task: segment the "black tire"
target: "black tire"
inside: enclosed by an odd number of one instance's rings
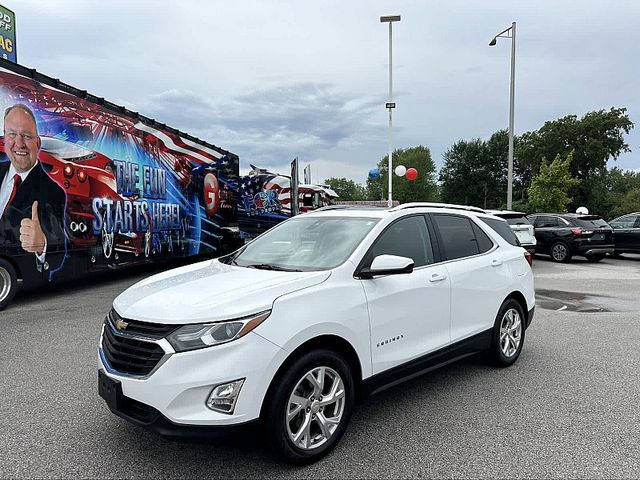
[[[588,262],[594,263],[599,262],[606,256],[603,254],[597,254],[593,255],[585,256]]]
[[[568,244],[562,241],[556,241],[551,245],[550,249],[550,253],[552,260],[556,262],[561,263],[569,262],[572,257],[572,253],[570,248]]]
[[[620,252],[615,251],[609,255],[613,258],[620,258],[624,255]]]
[[[270,390],[263,416],[271,450],[279,457],[291,464],[308,464],[320,459],[332,450],[339,441],[345,431],[352,413],[355,395],[353,379],[349,365],[341,356],[330,350],[314,350],[304,354],[293,362],[280,377],[276,378]],[[319,390],[312,387],[312,383],[306,379],[309,374],[321,368],[325,368],[323,375],[324,388],[318,398],[313,397]],[[340,384],[332,374],[337,375],[343,387],[344,395],[333,403],[320,407],[322,399],[326,402],[332,386]],[[338,418],[338,424],[327,439],[320,426],[320,418]],[[310,426],[307,434],[300,437],[300,442],[317,442],[317,445],[311,445],[305,448],[295,444],[291,436],[295,436],[293,430],[301,431],[308,420]],[[300,403],[298,409],[293,409],[291,419],[287,420],[289,409],[294,403],[289,401],[294,392],[307,400],[303,409]],[[334,417],[325,417],[327,411]]]
[[[491,342],[488,353],[493,364],[499,367],[507,367],[513,364],[518,359],[524,344],[526,318],[522,307],[519,302],[513,299],[507,299],[502,304],[497,314],[493,329]],[[513,331],[513,335],[502,338],[505,331],[516,327],[515,322],[510,326],[510,319],[518,321],[519,330]],[[515,338],[520,340],[515,346],[512,341]]]
[[[17,275],[13,265],[4,259],[0,258],[0,310],[2,310],[11,302],[15,295],[17,288]]]

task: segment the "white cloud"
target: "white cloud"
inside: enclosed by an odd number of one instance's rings
[[[402,14],[402,21],[394,25],[394,94],[398,107],[394,112],[394,146],[404,148],[422,144],[429,147],[437,164],[449,146],[461,138],[486,137],[507,126],[510,41],[503,39],[493,48],[487,46],[492,36],[517,20],[516,81],[516,134],[539,128],[545,122],[571,113],[580,116],[591,110],[627,107],[632,121],[640,122],[640,97],[636,92],[640,69],[636,51],[640,40],[640,3],[632,0],[538,0],[534,2],[514,2],[510,0],[450,0],[446,2],[395,0],[329,0],[313,3],[290,0],[199,1],[125,0],[23,0],[12,8],[17,16],[18,54],[21,63],[164,122],[239,154],[242,166],[255,162],[284,167],[297,154],[325,176],[347,176],[364,183],[368,171],[387,151],[388,39],[387,26],[379,23],[379,15]],[[626,137],[634,153],[624,155],[614,164],[623,168],[639,168],[640,130]]]

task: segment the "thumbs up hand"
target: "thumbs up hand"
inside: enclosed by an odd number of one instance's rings
[[[40,255],[44,251],[46,239],[43,231],[41,227],[38,215],[38,202],[34,200],[32,207],[31,218],[26,218],[22,219],[20,229],[20,240],[22,248],[26,251]]]

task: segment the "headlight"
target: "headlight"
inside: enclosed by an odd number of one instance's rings
[[[192,324],[183,326],[168,336],[167,339],[176,352],[183,352],[217,345],[229,342],[242,337],[251,331],[269,317],[271,311],[267,310],[250,316],[223,322],[210,323],[204,324]]]

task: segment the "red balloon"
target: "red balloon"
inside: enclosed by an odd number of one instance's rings
[[[405,174],[406,178],[411,181],[415,180],[418,176],[418,171],[414,168],[408,168]]]

